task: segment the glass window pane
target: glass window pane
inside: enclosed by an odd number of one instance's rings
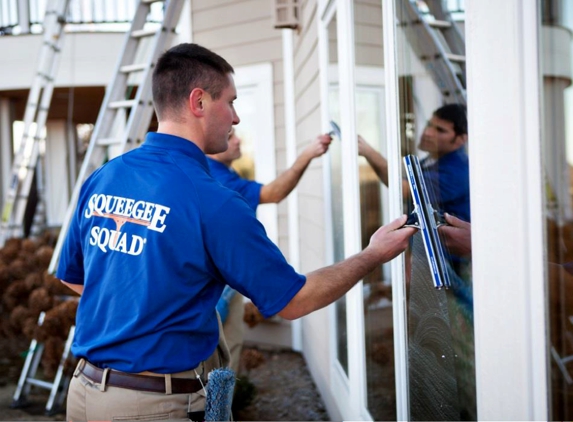
[[[344,233],[342,187],[342,167],[341,140],[335,137],[329,149],[331,206],[333,242],[333,262],[338,262],[344,259]],[[338,73],[337,34],[336,13],[329,23],[327,28],[329,44],[328,51],[328,61],[329,97],[328,106],[331,120],[339,124],[340,120]],[[335,302],[335,315],[337,354],[337,359],[348,376],[348,359],[346,305],[346,296]]]
[[[542,150],[545,185],[545,203],[546,231],[548,266],[547,270],[549,298],[549,338],[551,362],[551,396],[552,420],[559,419],[563,420],[573,418],[573,253],[573,166],[573,119],[572,56],[573,5],[571,1],[541,0],[539,4],[542,12],[540,48],[540,57],[542,73],[542,95],[543,99],[542,114]]]
[[[401,148],[403,155],[419,161],[421,176],[416,188],[422,190],[424,184],[427,191],[427,203],[429,211],[426,215],[428,231],[414,236],[406,255],[406,269],[408,320],[408,344],[410,415],[412,420],[475,420],[476,416],[471,257],[465,251],[445,248],[450,244],[440,229],[434,243],[425,242],[423,236],[428,239],[433,236],[432,226],[439,226],[443,221],[440,216],[444,213],[456,216],[464,222],[470,222],[469,189],[469,175],[467,119],[465,108],[465,50],[463,32],[459,20],[463,15],[462,5],[456,2],[395,0],[397,15],[398,59]],[[405,213],[414,211],[414,203],[407,180],[402,180],[402,187]],[[451,285],[448,289],[440,287],[432,269],[443,264],[441,281],[450,280]],[[442,260],[438,252],[442,245],[444,254]],[[403,168],[402,163],[389,163]],[[422,205],[418,204],[416,210],[421,211]],[[435,255],[430,259],[432,248]]]

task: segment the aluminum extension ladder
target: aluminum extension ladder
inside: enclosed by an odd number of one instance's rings
[[[40,53],[38,69],[29,93],[24,116],[24,126],[23,135],[18,149],[14,157],[11,173],[9,186],[2,212],[0,224],[0,246],[10,237],[22,237],[24,233],[24,218],[32,185],[40,155],[40,144],[44,137],[45,126],[54,88],[54,79],[57,72],[64,35],[65,18],[70,0],[52,0],[47,4],[44,22],[44,31],[43,42]]]
[[[61,251],[79,196],[81,186],[88,176],[105,161],[136,147],[143,141],[153,114],[153,108],[151,100],[151,77],[152,69],[158,58],[168,44],[178,22],[185,0],[170,0],[166,1],[150,0],[140,0],[130,29],[127,33],[123,48],[112,81],[107,87],[106,92],[72,195],[54,251],[48,271],[54,274]],[[150,11],[151,3],[164,3],[163,20],[159,29],[145,29],[146,18]],[[143,61],[137,57],[143,51],[148,53]],[[137,91],[132,92],[138,81]]]
[[[423,0],[425,1],[402,0],[399,16],[400,25],[404,28],[406,35],[415,54],[427,68],[447,103],[457,103],[466,104],[465,57],[465,45],[464,38],[457,24],[445,7],[442,0]],[[426,5],[431,15],[426,14],[418,7],[422,2]]]
[[[30,392],[32,386],[50,390],[50,394],[45,409],[46,415],[53,415],[60,409],[66,396],[70,378],[64,374],[65,363],[69,356],[72,343],[75,331],[75,326],[71,326],[54,380],[51,382],[35,378],[41,359],[44,348],[43,344],[34,339],[31,341],[22,371],[13,397],[13,401],[10,407],[15,408],[25,407],[28,403],[27,398]],[[42,312],[39,317],[38,322],[38,326],[42,325],[46,314]]]

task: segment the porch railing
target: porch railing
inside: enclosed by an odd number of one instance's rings
[[[126,30],[135,12],[138,0],[70,0],[67,18],[67,31],[95,31]],[[42,25],[48,0],[0,0],[0,35],[13,35],[42,32]],[[148,21],[153,22],[160,22],[162,18],[162,3],[156,3],[152,5]]]

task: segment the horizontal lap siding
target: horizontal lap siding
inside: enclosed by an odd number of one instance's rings
[[[282,39],[281,30],[273,28],[272,3],[268,0],[192,0],[192,19],[193,41],[210,49],[221,55],[234,67],[250,65],[267,62],[271,62],[273,67],[273,88],[276,154],[277,174],[285,170],[286,166],[285,149],[284,118],[284,93],[282,57]],[[286,207],[280,204],[278,210],[279,238],[279,246],[288,258],[288,235],[287,212]]]
[[[382,17],[382,9],[380,1],[359,0],[355,2],[354,14],[355,28],[355,61],[357,65],[383,67],[383,40]]]

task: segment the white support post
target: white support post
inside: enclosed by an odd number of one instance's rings
[[[282,29],[283,68],[284,90],[285,137],[286,141],[286,164],[287,168],[291,168],[297,157],[296,125],[295,112],[295,102],[294,93],[295,89],[294,76],[294,54],[293,29]],[[300,271],[299,224],[299,218],[298,191],[296,187],[287,198],[288,214],[289,258],[290,263],[296,271]],[[291,322],[292,338],[292,346],[293,350],[302,352],[302,321],[298,319]]]
[[[30,17],[29,4],[29,0],[19,0],[17,5],[18,9],[18,24],[21,30],[21,34],[28,34],[30,31]]]
[[[344,254],[347,258],[361,251],[362,247],[360,217],[360,200],[356,122],[355,93],[356,89],[355,78],[354,8],[352,2],[345,0],[337,0],[337,27],[340,104],[340,123],[342,138],[343,219],[344,223]],[[363,301],[363,286],[361,281],[349,291],[346,296],[347,307],[346,311],[348,332],[348,358],[350,389],[350,411],[353,419],[361,419],[367,413],[366,384],[366,368],[364,356],[365,347]]]
[[[13,133],[12,126],[13,122],[12,115],[12,108],[10,100],[7,98],[0,98],[0,167],[1,171],[0,178],[1,182],[0,189],[0,200],[5,203],[5,197],[9,189],[9,187],[13,154]]]
[[[540,154],[541,122],[539,38],[538,0],[482,0],[467,2],[466,23],[470,175],[471,196],[474,309],[478,420],[545,420],[549,419],[546,316],[546,281],[544,259],[543,173]]]
[[[48,227],[52,227],[61,225],[65,215],[70,196],[68,166],[67,144],[68,126],[66,120],[49,120],[46,125],[47,137],[45,156],[44,162],[45,188],[44,196],[46,211],[46,222]]]
[[[387,123],[386,129],[388,162],[398,165],[390,165],[388,171],[390,191],[395,193],[389,195],[389,217],[391,221],[403,214],[402,203],[402,184],[400,140],[398,72],[397,61],[397,48],[396,19],[395,0],[383,1],[383,18],[384,44],[385,84]],[[394,333],[395,383],[397,420],[401,421],[410,420],[409,405],[408,338],[404,255],[402,254],[391,261]]]

